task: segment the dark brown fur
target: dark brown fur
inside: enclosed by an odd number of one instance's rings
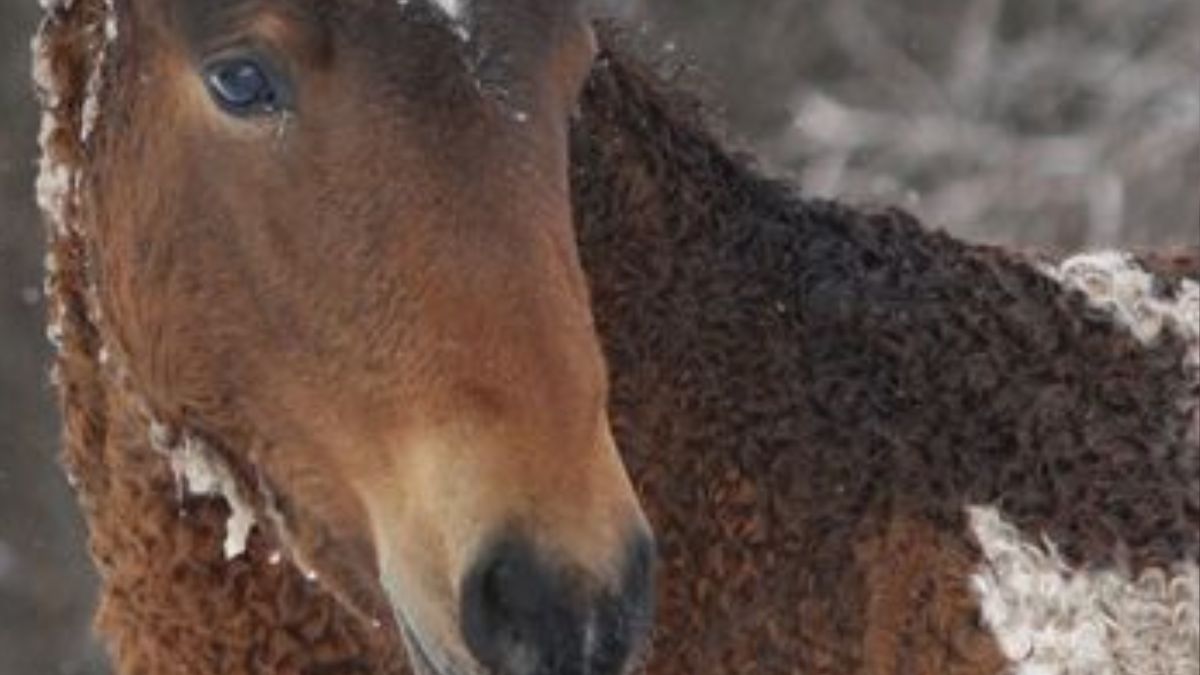
[[[804,200],[728,155],[690,105],[665,89],[648,69],[617,51],[605,54],[591,79],[574,132],[574,195],[581,250],[613,379],[612,408],[618,440],[657,533],[663,558],[658,636],[648,671],[657,675],[752,673],[998,673],[1002,664],[972,605],[963,577],[978,560],[963,524],[963,505],[995,502],[1024,529],[1047,532],[1074,562],[1105,565],[1118,545],[1127,547],[1135,567],[1197,555],[1196,447],[1179,442],[1186,423],[1172,406],[1194,383],[1180,379],[1178,343],[1145,349],[1009,252],[973,247],[927,231],[900,212],[864,213],[833,203]],[[263,539],[252,538],[250,557],[229,564],[221,557],[224,505],[197,499],[181,504],[164,459],[147,446],[145,423],[98,367],[98,337],[85,312],[87,239],[82,234],[58,242],[60,260],[72,263],[51,281],[69,319],[59,362],[69,470],[76,476],[105,590],[98,624],[126,673],[406,673],[390,631],[373,631],[288,565],[271,566]],[[67,30],[56,67],[86,73],[87,44]],[[51,145],[67,159],[82,151],[67,133]]]
[[[1181,374],[1182,346],[1172,338],[1149,350],[1011,252],[969,245],[929,231],[899,211],[865,212],[798,196],[791,188],[763,179],[727,153],[707,130],[696,108],[665,92],[645,67],[614,52],[592,76],[576,138],[576,205],[583,255],[614,381],[612,406],[623,452],[659,535],[665,576],[654,672],[699,673],[996,672],[997,658],[963,595],[964,561],[973,549],[964,521],[966,504],[996,504],[1026,532],[1045,532],[1078,565],[1107,565],[1124,549],[1134,569],[1196,558],[1198,541],[1197,446],[1185,436],[1189,415],[1175,405],[1197,386]],[[939,571],[906,579],[921,591],[907,604],[888,601],[898,580],[880,565]],[[879,654],[879,625],[908,646],[897,655]],[[871,541],[912,548],[892,558],[873,551]],[[909,615],[872,615],[880,606]]]

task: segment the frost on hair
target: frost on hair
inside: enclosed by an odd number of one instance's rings
[[[51,236],[64,235],[67,226],[72,189],[77,169],[63,159],[54,147],[55,139],[68,127],[61,110],[66,97],[65,85],[55,73],[52,53],[44,35],[40,34],[34,38],[31,46],[33,67],[32,72],[33,81],[42,107],[41,127],[39,133],[39,145],[41,152],[38,175],[36,181],[36,195],[38,204],[48,221]]]
[[[432,0],[436,5],[452,19],[456,21],[462,20],[464,12],[465,0]]]
[[[80,141],[85,144],[89,142],[99,120],[104,83],[104,73],[109,51],[113,48],[118,36],[117,21],[113,0],[105,0],[105,19],[103,25],[103,39],[96,55],[86,86],[85,97],[81,113]]]

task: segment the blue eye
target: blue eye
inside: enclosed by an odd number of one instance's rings
[[[210,93],[219,105],[228,112],[237,115],[267,114],[279,112],[286,107],[285,90],[271,70],[256,60],[248,57],[240,57],[219,61],[206,68],[205,79]]]

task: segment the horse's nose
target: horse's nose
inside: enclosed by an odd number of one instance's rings
[[[490,675],[617,675],[623,671],[651,625],[653,597],[653,544],[647,535],[638,535],[625,547],[621,576],[597,591],[585,575],[546,560],[522,537],[508,537],[491,546],[477,561],[465,579],[462,590],[462,630],[469,649]]]

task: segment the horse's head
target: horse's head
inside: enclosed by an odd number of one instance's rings
[[[342,597],[370,612],[373,597],[396,616],[419,668],[430,673],[517,675],[621,672],[648,621],[652,559],[648,529],[611,437],[606,411],[606,376],[574,241],[568,190],[567,135],[571,111],[594,54],[584,0],[118,0],[118,47],[108,53],[89,189],[100,303],[111,342],[149,406],[214,442],[252,473],[276,508],[281,536]]]

